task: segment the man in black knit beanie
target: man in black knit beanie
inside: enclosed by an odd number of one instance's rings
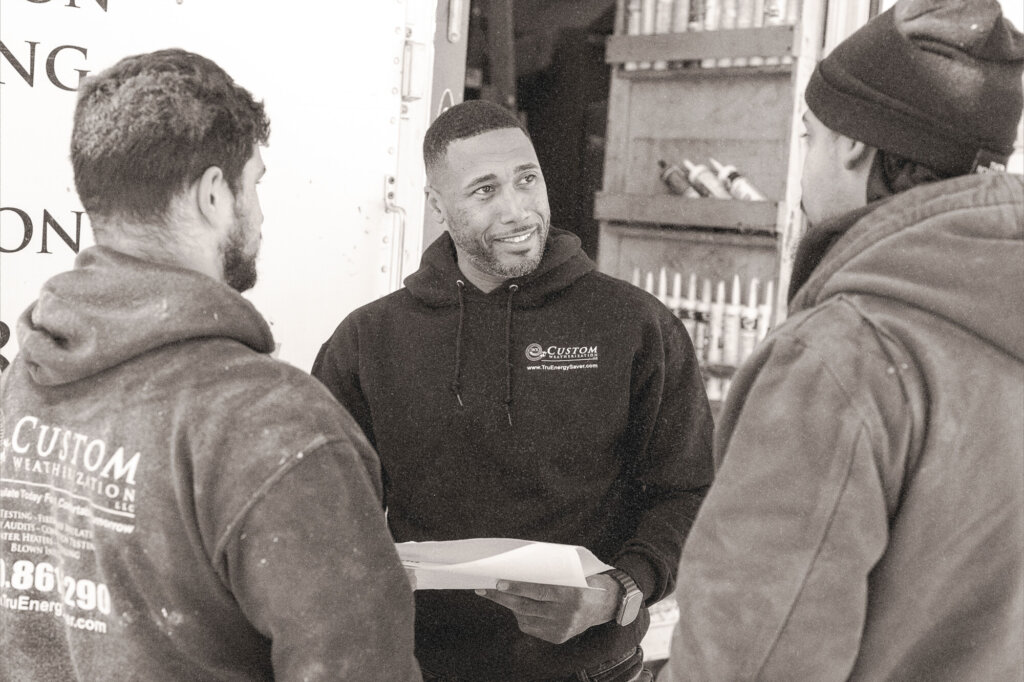
[[[734,378],[715,436],[716,477],[683,550],[676,593],[681,613],[663,680],[1024,680],[1024,325],[1020,304],[1024,283],[1024,178],[1004,172],[1021,116],[1024,36],[1003,17],[996,0],[901,0],[844,41],[818,65],[805,92],[807,153],[803,171],[803,207],[811,225],[796,254],[787,320],[770,334]]]

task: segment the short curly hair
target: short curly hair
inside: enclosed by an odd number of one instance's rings
[[[258,144],[268,144],[269,122],[262,104],[210,59],[178,48],[126,57],[113,66],[83,81],[77,100],[71,144],[71,157],[76,187],[83,206],[93,220],[117,218],[162,223],[174,197],[199,178],[208,167],[219,166],[234,194],[239,194],[242,170]]]
[[[519,128],[529,138],[528,130],[513,113],[497,104],[484,100],[469,100],[458,104],[442,112],[426,131],[423,144],[423,153],[425,166],[428,172],[444,159],[450,142],[476,136],[490,131],[511,128]]]

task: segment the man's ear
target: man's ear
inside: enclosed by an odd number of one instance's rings
[[[849,138],[844,136],[840,136],[840,154],[843,167],[848,170],[870,169],[872,164],[875,152],[875,148],[860,141]]]
[[[223,172],[218,166],[211,166],[205,170],[194,186],[196,204],[200,214],[209,223],[218,225],[226,218],[230,220],[233,214],[233,206],[234,198]]]
[[[426,188],[428,210],[432,218],[439,224],[443,224],[445,221],[443,204],[440,195],[432,186],[428,185]]]

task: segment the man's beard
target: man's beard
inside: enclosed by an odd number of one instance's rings
[[[246,254],[247,239],[246,234],[250,230],[249,215],[236,205],[234,209],[234,223],[225,242],[221,246],[223,270],[225,283],[237,291],[242,292],[249,290],[254,286],[257,280],[256,260],[258,253],[258,249],[251,254]]]
[[[549,229],[548,225],[539,222],[532,226],[537,228],[538,240],[541,246],[537,254],[528,257],[511,264],[504,264],[497,258],[492,250],[481,244],[475,239],[467,234],[457,224],[449,220],[449,232],[454,242],[475,266],[478,270],[506,280],[521,277],[532,273],[538,266],[542,258],[547,240]]]

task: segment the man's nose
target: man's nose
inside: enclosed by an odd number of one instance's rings
[[[527,219],[529,215],[526,198],[523,194],[514,187],[507,187],[502,191],[501,202],[501,210],[500,219],[502,223],[519,223]]]

